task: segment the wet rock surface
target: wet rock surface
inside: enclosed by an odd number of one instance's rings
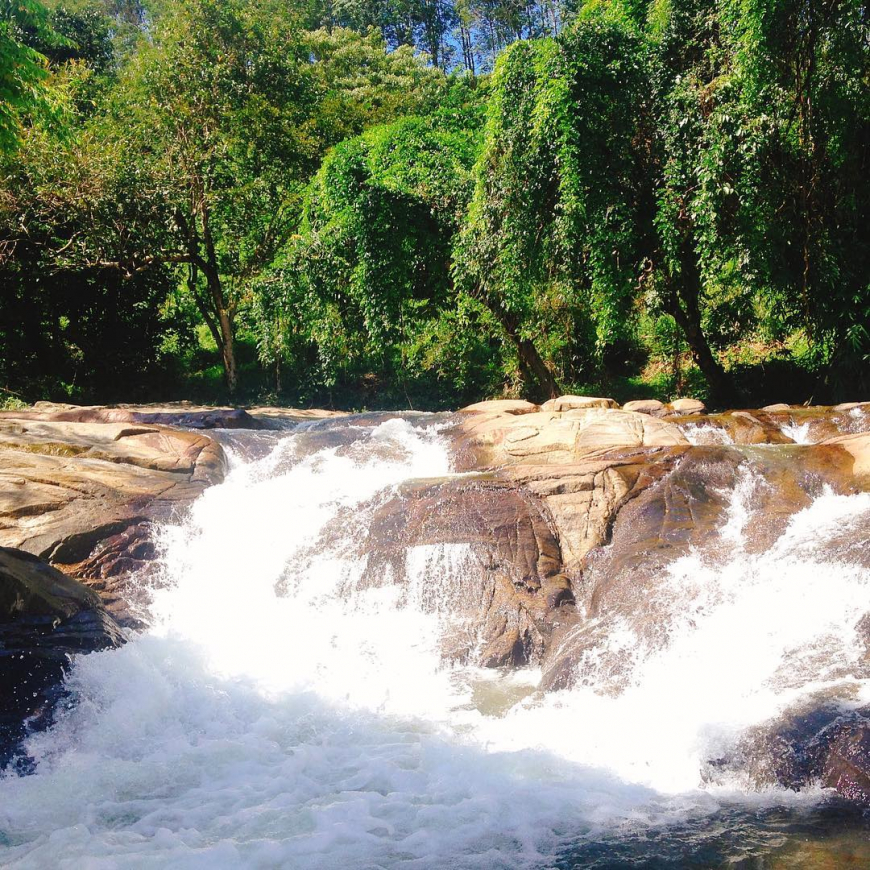
[[[627,409],[566,407],[564,411],[527,409],[510,415],[484,403],[464,411],[452,435],[459,469],[486,471],[486,487],[505,505],[509,497],[511,521],[478,520],[489,538],[493,564],[533,565],[538,550],[513,531],[531,522],[547,530],[547,576],[560,578],[559,607],[553,607],[537,589],[530,608],[524,570],[501,570],[501,595],[492,595],[486,583],[478,580],[478,622],[488,626],[481,664],[534,663],[542,668],[541,690],[556,690],[582,683],[613,695],[628,688],[636,662],[671,643],[670,625],[686,616],[683,590],[668,587],[668,568],[683,557],[700,552],[711,564],[730,555],[723,531],[733,521],[733,497],[750,470],[763,482],[746,495],[753,520],[741,532],[741,546],[747,555],[767,553],[779,540],[794,517],[824,492],[847,495],[867,490],[870,483],[870,406],[858,404],[832,409],[773,407],[708,415],[686,402],[675,407],[637,402]],[[818,783],[867,806],[870,745],[867,710],[850,711],[838,704],[829,712],[815,712],[786,738],[783,723],[772,724],[756,756],[764,762],[742,761],[757,782],[800,787]],[[867,566],[870,552],[866,534],[833,530],[817,550],[822,557]],[[424,514],[436,511],[460,517],[481,495],[466,496],[471,483],[455,488],[451,505],[441,504],[430,491]],[[501,628],[519,624],[518,613],[534,614],[522,654],[504,655],[516,635]],[[450,540],[440,519],[424,537],[426,541]],[[633,638],[627,647],[611,643],[613,635],[621,632]],[[527,555],[511,555],[516,542],[528,547]],[[402,510],[413,516],[418,507],[407,503]]]
[[[692,550],[710,545],[726,522],[731,496],[743,470],[750,464],[759,469],[768,484],[753,497],[765,520],[750,529],[748,546],[759,552],[776,540],[793,514],[808,506],[825,485],[844,494],[861,488],[865,435],[840,436],[829,444],[798,448],[782,429],[791,425],[791,413],[777,421],[770,412],[734,412],[716,415],[697,415],[697,404],[688,401],[671,405],[631,403],[638,411],[611,408],[605,403],[579,409],[568,396],[560,412],[524,408],[520,414],[497,403],[480,403],[462,411],[453,435],[458,468],[485,470],[491,478],[486,487],[520,495],[514,505],[531,505],[551,531],[556,564],[551,572],[567,580],[570,606],[548,625],[546,607],[537,611],[538,644],[530,661],[544,665],[544,688],[564,688],[585,677],[583,661],[595,661],[597,683],[617,690],[626,672],[625,662],[602,655],[600,650],[615,620],[629,623],[651,648],[666,640],[667,608],[678,609],[680,601],[664,598],[652,604],[665,567]],[[709,444],[692,445],[687,434],[700,427],[724,432],[728,436]],[[504,531],[508,524],[489,523],[493,546],[511,550]],[[462,512],[462,499],[454,497],[450,513]],[[511,596],[501,596],[497,606],[505,607]],[[513,622],[518,605],[508,604]]]
[[[823,409],[782,406],[706,415],[700,403],[639,401],[620,408],[609,398],[565,396],[540,406],[517,400],[476,403],[453,416],[419,416],[420,426],[439,422],[453,447],[456,473],[443,479],[412,481],[337,519],[312,546],[312,559],[347,536],[348,525],[360,526],[365,570],[351,581],[369,587],[394,582],[426,607],[447,615],[452,626],[445,639],[446,657],[492,667],[535,665],[542,669],[542,690],[557,690],[584,683],[611,695],[625,691],[638,658],[670,644],[669,624],[685,615],[685,594],[667,584],[670,566],[693,552],[712,560],[729,555],[723,531],[733,520],[733,496],[750,468],[764,481],[747,496],[755,519],[740,535],[747,554],[769,551],[795,516],[823,492],[849,494],[870,489],[870,404]],[[360,461],[392,446],[357,437],[392,415],[348,415],[330,422],[317,412],[183,408],[74,409],[69,407],[0,414],[0,543],[33,552],[89,584],[125,625],[136,625],[142,578],[155,556],[153,525],[174,516],[225,473],[221,442],[233,444],[233,429],[256,429],[266,451],[279,429],[302,422],[287,462],[296,463],[326,447]],[[866,710],[851,711],[837,703],[793,727],[773,722],[740,760],[758,781],[799,787],[818,781],[861,803],[868,800],[868,735]],[[870,557],[866,537],[834,531],[823,545],[832,556],[864,565]],[[461,563],[461,570],[415,572],[414,560],[445,544]],[[632,640],[621,648],[608,641],[618,629]]]
[[[49,723],[54,706],[62,696],[59,684],[69,664],[71,656],[119,646],[123,641],[121,630],[104,608],[97,594],[29,553],[0,546],[0,768],[6,767],[18,754],[19,743],[29,728],[43,727]],[[18,758],[17,765],[26,767],[27,761]]]
[[[779,786],[797,791],[814,786],[833,789],[845,798],[863,807],[870,808],[870,707],[850,708],[841,701],[820,699],[818,703],[785,712],[779,719],[751,729],[741,740],[732,756],[711,762],[709,778],[715,781],[719,777],[721,769],[745,771],[754,786]]]
[[[46,419],[47,412],[7,412],[0,417],[0,546],[19,548],[40,557],[98,590],[109,610],[125,625],[137,626],[141,589],[131,585],[131,577],[149,564],[155,555],[151,535],[153,524],[166,521],[188,506],[206,487],[223,479],[226,461],[220,445],[203,434],[157,424]],[[61,417],[92,417],[87,409],[58,412]]]
[[[531,491],[514,487],[508,481],[461,479],[403,487],[398,497],[374,508],[366,548],[369,557],[362,584],[379,584],[386,577],[408,579],[408,552],[433,544],[464,545],[469,550],[462,568],[462,585],[448,592],[450,601],[444,601],[444,588],[422,590],[421,599],[436,609],[445,605],[466,619],[467,633],[452,636],[452,656],[466,659],[472,655],[484,666],[520,665],[539,659],[564,607],[574,602],[569,580],[563,572],[555,531],[542,499]],[[441,580],[435,572],[432,581]]]

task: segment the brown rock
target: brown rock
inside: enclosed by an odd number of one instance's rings
[[[0,546],[0,699],[0,770],[19,754],[18,743],[25,735],[28,724],[31,729],[49,724],[53,707],[60,696],[59,684],[73,655],[119,646],[124,641],[121,631],[104,609],[98,596],[84,586],[52,568],[31,554]],[[27,771],[27,762],[18,757],[18,771]]]
[[[865,485],[870,484],[870,433],[860,433],[852,435],[842,435],[825,440],[821,444],[836,446],[847,452],[853,459],[852,473],[858,481]]]
[[[835,735],[831,741],[822,767],[821,782],[826,787],[833,788],[844,797],[865,807],[870,807],[870,720],[863,716],[852,718],[840,723]]]
[[[551,519],[542,500],[528,490],[499,479],[462,477],[444,480],[407,483],[398,495],[384,503],[376,501],[349,516],[341,515],[325,533],[327,539],[343,540],[348,523],[362,521],[368,532],[365,544],[367,568],[359,583],[365,588],[391,582],[408,587],[411,581],[409,559],[416,548],[437,545],[463,545],[465,556],[457,577],[437,575],[438,588],[417,590],[423,607],[440,611],[454,624],[446,639],[446,652],[451,658],[470,659],[485,666],[518,665],[539,660],[553,625],[560,617],[569,619],[572,600],[569,580],[563,573],[559,545]],[[314,559],[325,543],[323,539],[311,549]]]
[[[111,406],[81,406],[40,402],[30,410],[0,412],[0,418],[63,423],[88,423],[99,424],[110,423],[147,424],[183,427],[189,429],[238,428],[257,429],[262,425],[242,409],[195,406],[185,403],[165,405]]]
[[[461,466],[490,467],[512,464],[537,465],[568,464],[616,449],[689,445],[686,438],[675,425],[646,415],[614,409],[590,408],[576,409],[561,413],[544,411],[516,416],[501,414],[477,414],[460,423],[460,438]]]
[[[696,447],[681,451],[663,451],[657,456],[646,456],[634,486],[612,504],[609,521],[604,527],[606,535],[587,551],[580,567],[569,572],[580,618],[570,629],[555,636],[544,659],[542,688],[562,688],[582,679],[604,691],[620,692],[631,675],[630,666],[634,656],[645,656],[670,643],[669,628],[685,603],[678,598],[661,592],[669,564],[693,551],[707,551],[709,556],[727,556],[718,534],[727,521],[731,495],[746,464],[746,453],[734,447]],[[791,517],[811,503],[823,481],[841,493],[855,492],[848,455],[842,450],[818,446],[801,448],[801,463],[794,462],[794,449],[754,455],[753,464],[766,483],[753,495],[753,506],[757,511],[743,541],[747,552],[764,552],[781,536]],[[847,554],[853,559],[856,541],[832,535],[824,544],[833,561]],[[607,641],[616,626],[634,635],[631,652],[613,652]],[[560,535],[563,551],[570,551]],[[625,469],[610,469],[624,475]]]
[[[548,411],[562,412],[572,410],[594,408],[619,408],[618,404],[613,399],[609,398],[569,395],[565,395],[547,401],[541,406],[541,410]]]
[[[622,410],[653,415],[664,415],[667,411],[666,406],[661,401],[653,399],[646,399],[644,400],[633,400],[626,403],[622,406]]]
[[[242,408],[198,406],[185,402],[150,405],[83,406],[44,402],[37,402],[31,410],[0,412],[0,418],[73,423],[117,423],[174,426],[186,429],[281,429],[299,423],[328,418],[346,416],[345,412],[316,409],[302,409],[262,406],[246,410]]]
[[[680,398],[671,402],[667,407],[672,411],[681,414],[697,414],[704,413],[706,409],[704,403],[699,400],[688,398]]]
[[[167,519],[196,498],[207,486],[223,479],[226,461],[220,445],[202,434],[151,424],[145,425],[116,422],[73,422],[44,419],[52,412],[43,410],[37,418],[33,413],[7,413],[0,417],[0,545],[18,548],[37,555],[75,576],[95,584],[113,615],[125,624],[138,624],[126,592],[130,577],[154,558],[153,547],[147,547],[151,523]],[[76,409],[76,414],[82,416],[87,409]]]
[[[519,415],[533,413],[540,410],[539,406],[524,400],[517,400],[505,399],[503,400],[492,400],[484,401],[472,404],[461,409],[460,413],[481,412],[500,414],[506,414]]]

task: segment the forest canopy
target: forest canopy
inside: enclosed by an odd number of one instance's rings
[[[0,403],[42,400],[105,402],[179,399],[330,404],[342,407],[447,408],[489,396],[547,397],[557,392],[605,392],[621,399],[691,394],[721,405],[870,399],[870,11],[856,0],[552,0],[524,3],[471,0],[20,0],[0,2]]]

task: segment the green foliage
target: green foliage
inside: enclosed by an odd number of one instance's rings
[[[316,353],[321,377],[328,384],[372,370],[384,371],[404,382],[425,377],[449,378],[454,389],[462,391],[478,380],[465,360],[485,355],[486,337],[478,338],[481,312],[468,300],[457,300],[450,275],[451,245],[462,219],[471,188],[471,170],[476,154],[475,107],[453,93],[440,114],[424,118],[412,117],[376,128],[331,150],[307,191],[301,230],[287,253],[285,265],[258,293],[260,321],[274,325],[264,331],[263,357],[271,363],[307,342]],[[276,337],[287,332],[287,323],[293,322],[294,344],[280,344]],[[478,328],[456,340],[473,320]]]
[[[866,397],[870,384],[870,19],[862,0],[539,0],[529,3],[438,0],[185,0],[0,0],[0,386],[14,396],[104,400],[184,393],[218,401],[223,390],[358,405],[450,406],[489,394],[545,396],[558,389],[669,396],[688,391],[717,403]]]
[[[457,257],[457,276],[462,286],[518,322],[519,335],[549,343],[560,381],[589,377],[600,364],[608,349],[628,339],[631,327],[633,291],[637,282],[638,235],[636,211],[641,195],[635,148],[645,96],[645,44],[630,15],[618,4],[596,4],[584,9],[573,28],[558,39],[514,44],[501,57],[494,73],[484,149],[476,169],[476,189]]]
[[[739,107],[746,124],[745,146],[741,149],[742,255],[761,286],[769,317],[781,333],[804,328],[822,359],[833,365],[833,377],[863,375],[865,389],[868,385],[867,364],[870,354],[870,185],[868,181],[868,155],[870,148],[870,22],[865,3],[782,0],[773,5],[746,0],[724,4],[723,18],[728,24],[740,93]]]
[[[50,104],[49,95],[45,87],[47,76],[47,59],[28,44],[28,35],[36,35],[43,44],[53,45],[60,41],[49,25],[47,9],[37,0],[0,0],[0,152],[14,149],[18,145],[22,121],[30,112],[46,108]]]

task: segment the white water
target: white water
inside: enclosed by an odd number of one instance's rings
[[[697,446],[704,445],[731,445],[735,442],[725,428],[708,423],[694,424],[686,424],[680,427],[683,434],[690,444]]]
[[[748,725],[766,720],[811,689],[849,688],[855,703],[868,698],[854,625],[866,610],[870,576],[847,557],[824,550],[827,539],[870,522],[870,495],[846,497],[825,493],[792,520],[779,542],[762,555],[744,549],[757,479],[748,473],[737,488],[718,547],[675,562],[660,593],[679,601],[665,647],[645,650],[628,630],[611,634],[611,644],[635,648],[630,686],[616,699],[585,687],[542,698],[533,693],[534,671],[505,675],[442,665],[438,649],[444,611],[431,592],[461,581],[463,548],[420,548],[413,556],[410,595],[390,585],[345,594],[364,566],[345,546],[313,555],[308,551],[328,521],[341,514],[348,540],[366,535],[355,508],[409,478],[449,474],[449,456],[437,433],[394,420],[365,430],[351,449],[323,449],[302,459],[293,434],[279,441],[268,457],[236,464],[225,483],[206,492],[184,525],[166,532],[168,587],[157,595],[155,627],[120,650],[80,658],[68,682],[78,702],[51,731],[29,740],[39,771],[30,777],[0,779],[0,864],[22,868],[143,867],[441,868],[542,866],[568,842],[640,825],[683,820],[711,813],[742,784],[700,788],[703,763],[733,743]],[[741,799],[782,803],[806,799],[778,793]]]
[[[789,424],[782,426],[781,430],[784,435],[792,440],[796,444],[804,445],[812,443],[810,431],[812,423],[808,422],[801,424],[794,422]]]

